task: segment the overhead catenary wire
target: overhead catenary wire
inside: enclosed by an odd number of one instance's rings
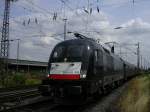
[[[37,5],[34,4],[32,1],[24,0],[27,1],[27,4],[25,4],[26,5],[26,7],[22,5],[19,4],[17,4],[18,6],[22,7],[24,10],[27,10],[28,12],[30,12],[30,13],[32,12],[32,13],[36,13],[42,15],[44,14],[44,16],[46,16],[47,18],[48,22],[50,19],[53,20],[53,17],[54,16],[53,13],[49,11],[48,10],[46,11],[46,9],[42,8]],[[62,22],[62,20],[61,20],[62,18],[56,17],[59,18],[59,21],[58,21],[58,19],[57,19],[57,22]],[[35,18],[40,19],[39,17],[35,17]],[[29,8],[32,7],[32,9]],[[59,13],[57,12],[57,14]],[[31,3],[33,3],[31,4]],[[41,9],[39,10],[39,9]],[[30,3],[31,2],[31,3]],[[36,15],[35,15],[36,16]],[[27,18],[27,17],[26,17]],[[61,21],[60,21],[61,20]],[[22,24],[23,24],[23,23]]]
[[[48,18],[48,20],[50,20],[49,18],[52,18],[53,17],[53,14],[52,13],[47,13],[43,11],[41,12],[41,11],[34,9],[31,10],[27,8],[28,7],[24,8],[24,6],[21,6],[25,10],[29,11],[30,13],[32,12],[32,13],[36,13],[40,15],[43,15]],[[52,20],[52,19],[51,20]]]
[[[28,0],[24,0],[26,1],[30,4],[28,5],[31,5],[35,8],[37,8],[41,10],[43,12],[52,16],[53,16],[54,13],[49,11],[49,10],[46,9],[41,7],[38,5],[34,3],[33,2],[33,1]],[[59,16],[58,15],[59,20],[63,20],[63,18]],[[57,14],[58,14],[58,13],[57,12]]]
[[[87,21],[83,19],[85,18],[81,17],[81,15],[76,11],[75,10],[77,9],[74,9],[67,4],[67,3],[63,1],[63,2],[66,6],[66,8],[67,6],[69,10],[73,12],[75,11],[75,14],[78,15],[76,16],[81,18],[83,22],[85,22]],[[58,0],[61,1],[62,3],[62,0]]]
[[[41,12],[46,12],[44,10]],[[46,14],[48,14],[47,11]],[[73,7],[72,9],[74,10]],[[30,0],[26,0],[28,1]],[[75,10],[76,10],[76,9],[75,8]],[[17,20],[17,22],[18,22],[18,21]],[[20,21],[20,23],[21,23],[21,22]]]
[[[38,38],[49,37],[54,37],[52,38],[60,41],[63,41],[63,37],[62,39],[60,38],[56,38],[59,36],[61,36],[65,34],[63,33],[57,33],[55,34],[49,35],[45,34],[39,35],[40,34],[31,35],[27,35],[19,39],[24,39],[22,40],[26,39],[30,39],[40,37]],[[20,37],[20,35],[16,35],[16,37]]]
[[[33,4],[33,2],[29,0],[25,0],[27,1],[31,3],[32,3],[32,5],[34,5],[36,4]],[[40,7],[36,5],[36,6],[37,7],[41,9],[41,7]],[[64,3],[66,3],[65,1]],[[48,13],[50,13],[49,11]],[[70,8],[70,7],[69,6],[69,8]],[[43,11],[43,8],[42,9]],[[31,10],[30,9],[30,11],[31,11]],[[45,11],[45,10],[44,9],[44,11]],[[52,13],[51,12],[51,14],[52,14]]]
[[[22,23],[18,21],[15,19],[14,18],[16,17],[11,17],[13,16],[10,17],[12,21],[16,23],[21,25]],[[22,30],[20,30],[20,31],[13,28],[13,31],[16,31],[20,33]],[[29,24],[31,20],[30,19],[27,21],[28,23]],[[23,33],[20,34],[25,35]],[[1,16],[2,16],[2,15],[1,14]],[[10,20],[10,22],[11,22],[11,21]]]

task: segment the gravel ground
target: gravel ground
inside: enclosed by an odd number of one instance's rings
[[[122,92],[125,88],[127,85],[127,83],[122,86],[116,89],[108,95],[103,98],[96,103],[95,104],[95,105],[91,107],[86,109],[84,112],[118,112],[118,107],[117,109],[116,102],[117,100],[120,96]]]

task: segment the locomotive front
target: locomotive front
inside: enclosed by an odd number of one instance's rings
[[[74,98],[80,96],[85,96],[87,93],[88,84],[86,80],[87,80],[88,77],[87,74],[89,66],[89,62],[90,56],[92,51],[90,45],[85,42],[84,40],[76,39],[74,40],[69,40],[61,43],[57,45],[56,46],[52,52],[49,61],[48,72],[48,76],[44,81],[43,79],[43,84],[41,85],[40,90],[43,94],[48,93],[52,94],[54,98],[68,98],[72,97]]]

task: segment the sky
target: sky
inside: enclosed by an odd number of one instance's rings
[[[140,48],[141,54],[145,59],[142,60],[142,63],[147,65],[150,58],[150,49],[148,49],[150,46],[149,41],[150,43],[150,12],[149,14],[150,6],[150,1],[148,0],[131,0],[18,0],[18,1],[11,3],[10,22],[10,39],[14,39],[18,38],[21,39],[19,43],[20,43],[19,59],[31,60],[40,61],[48,61],[49,56],[52,50],[55,45],[63,40],[64,23],[63,19],[66,18],[67,20],[67,31],[78,32],[83,34],[91,38],[100,39],[101,43],[109,42],[113,41],[117,42],[116,47],[116,53],[129,61],[134,64],[136,64],[136,55],[132,52],[136,52],[137,46],[134,45],[140,41]],[[10,58],[17,58],[17,41],[15,41],[10,43]],[[0,27],[2,27],[2,23],[4,6],[4,0],[0,0]],[[72,39],[73,35],[71,34],[67,34],[67,39]],[[58,14],[56,20],[53,21],[54,13]],[[115,27],[119,27],[123,27],[120,29],[114,29]],[[124,47],[119,48],[122,45],[126,46],[126,48]],[[100,12],[96,11],[98,6],[99,11]],[[90,9],[92,11],[90,14]]]

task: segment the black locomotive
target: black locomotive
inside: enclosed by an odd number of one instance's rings
[[[98,95],[105,91],[109,88],[119,85],[120,82],[129,78],[130,77],[134,76],[135,72],[137,71],[135,66],[123,60],[112,52],[109,51],[101,45],[97,43],[93,40],[75,32],[75,36],[80,38],[64,41],[56,45],[51,54],[48,65],[48,74],[47,78],[43,80],[42,84],[39,88],[40,92],[41,90],[42,95],[52,95],[55,101],[56,100],[63,100],[77,99],[80,97],[81,99],[85,99],[89,96],[93,96]]]

